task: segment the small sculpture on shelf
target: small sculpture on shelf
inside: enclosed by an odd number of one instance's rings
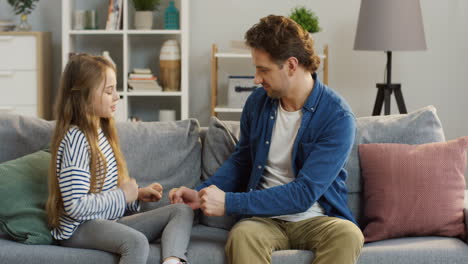
[[[160,53],[160,74],[161,82],[164,91],[180,91],[181,69],[181,56],[180,51],[177,40],[168,40],[163,43]]]

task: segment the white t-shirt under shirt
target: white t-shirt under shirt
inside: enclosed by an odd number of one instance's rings
[[[280,102],[278,109],[276,122],[273,129],[267,163],[265,166],[264,174],[260,183],[260,189],[266,189],[277,186],[286,184],[293,181],[295,177],[292,166],[292,150],[296,136],[302,120],[302,110],[291,112],[289,112],[283,109]],[[324,216],[324,210],[316,201],[307,211],[300,213],[288,215],[274,216],[273,218],[282,219],[280,220],[295,222],[318,216]]]

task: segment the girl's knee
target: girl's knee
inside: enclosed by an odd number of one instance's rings
[[[172,206],[175,213],[175,214],[179,215],[183,215],[187,217],[188,218],[193,218],[194,214],[193,209],[191,209],[188,205],[184,204],[173,204],[172,203],[171,208]]]
[[[139,231],[135,230],[135,232],[133,232],[127,236],[123,244],[123,246],[122,250],[125,251],[130,252],[128,251],[135,252],[140,252],[140,254],[147,254],[149,251],[149,242],[145,235]]]

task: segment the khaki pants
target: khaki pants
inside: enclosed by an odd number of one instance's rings
[[[313,264],[347,264],[356,263],[361,251],[364,242],[364,238],[361,231],[355,224],[350,221],[338,218],[325,216],[321,216],[297,222],[289,222],[276,219],[256,217],[245,219],[237,223],[231,230],[225,249],[230,264],[248,264],[271,263],[271,253],[276,250],[295,249],[310,250],[315,253]]]

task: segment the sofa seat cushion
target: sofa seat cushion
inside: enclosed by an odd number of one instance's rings
[[[102,264],[109,263],[109,264],[118,263],[118,256],[104,251],[86,249],[70,248],[52,245],[28,245],[16,242],[10,240],[0,239],[0,263],[5,264],[59,264],[63,263],[72,264],[94,263],[98,263]]]
[[[467,263],[468,257],[468,245],[461,240],[456,238],[438,237],[414,237],[412,238],[403,238],[391,239],[375,242],[365,244],[358,262],[358,264],[396,264],[420,264],[435,263],[439,264],[448,263],[455,264]]]
[[[468,245],[459,239],[439,237],[420,237],[416,238],[404,238],[392,239],[365,244],[357,264],[408,264],[447,263],[460,264],[465,263],[468,258]],[[12,241],[0,239],[0,259],[3,264],[19,264],[68,263],[72,264],[93,263],[105,264],[118,263],[118,256],[110,253],[96,250],[69,248],[47,245],[26,245]],[[192,231],[192,239],[190,243],[188,253],[191,263],[218,264],[226,263],[224,253],[224,245],[228,235],[228,231],[201,225],[196,225]],[[308,264],[313,260],[313,252],[302,250],[285,250],[272,252],[272,264],[287,264],[291,263]],[[150,255],[147,263],[160,263],[160,244],[150,244]]]
[[[118,263],[118,256],[107,252],[96,250],[72,248],[60,247],[62,246],[27,245],[3,239],[0,239],[0,259],[2,264],[19,264],[68,263],[72,264],[93,263],[105,264]],[[222,229],[210,227],[202,225],[195,225],[192,230],[191,239],[188,250],[188,258],[191,263],[218,264],[227,263],[224,251],[224,246],[228,236],[228,231]],[[313,252],[304,250],[285,250],[273,252],[272,259],[272,263],[277,264],[287,264],[291,263],[308,264],[313,260]],[[156,242],[150,245],[150,252],[147,263],[160,263],[160,244]]]

